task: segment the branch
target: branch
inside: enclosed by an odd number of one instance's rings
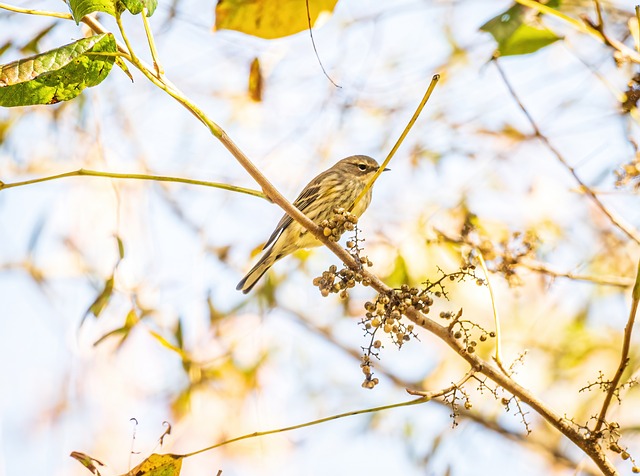
[[[529,112],[524,106],[506,76],[497,58],[494,58],[493,61],[510,94],[526,117],[534,131],[534,136],[541,140],[553,154],[557,159],[570,173],[580,186],[582,190],[593,202],[609,219],[614,226],[615,226],[635,242],[640,244],[640,234],[637,230],[623,222],[621,218],[615,216],[614,213],[607,208],[593,191],[583,182],[577,174],[575,168],[571,166],[557,149],[551,144],[549,140],[540,130],[537,124]]]
[[[578,463],[570,458],[565,452],[556,447],[550,439],[544,436],[540,437],[536,434],[528,435],[508,429],[502,425],[495,419],[488,419],[483,415],[460,406],[459,411],[460,417],[467,419],[514,442],[532,447],[537,451],[544,453],[548,459],[558,464],[574,469]],[[356,362],[361,362],[361,352],[346,346],[335,337],[330,326],[319,326],[300,312],[285,308],[284,310],[296,318],[295,322],[302,325],[309,331],[318,335],[333,346],[352,357]],[[418,387],[424,384],[424,379],[414,382],[404,380],[384,367],[379,361],[376,365],[376,372],[382,374],[395,385],[401,388]],[[595,476],[599,474],[590,468],[582,468],[585,473]],[[449,407],[443,400],[435,399],[433,403]]]
[[[406,314],[411,321],[432,333],[441,339],[474,368],[527,404],[556,429],[567,437],[583,451],[598,467],[606,476],[618,475],[617,471],[596,441],[584,437],[577,429],[573,427],[560,415],[551,409],[528,390],[517,383],[510,377],[488,362],[483,360],[474,353],[467,352],[457,340],[453,338],[448,327],[442,326],[410,307]]]
[[[625,328],[620,363],[612,381],[609,384],[607,392],[593,433],[597,435],[605,422],[606,413],[614,396],[618,390],[618,386],[622,377],[624,371],[627,367],[629,363],[629,354],[631,339],[635,318],[640,300],[640,261],[639,259],[637,274],[635,284],[632,293],[632,303],[629,317]]]
[[[0,191],[11,188],[34,184],[68,177],[79,176],[88,176],[121,179],[130,179],[145,180],[165,182],[173,182],[204,186],[222,189],[230,191],[242,193],[257,197],[266,199],[265,195],[259,191],[237,186],[222,183],[168,176],[164,176],[144,174],[133,174],[104,172],[83,169],[24,181],[9,183],[0,182]]]

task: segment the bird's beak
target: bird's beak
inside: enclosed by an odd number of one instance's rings
[[[384,168],[383,171],[389,171],[392,169],[386,168]]]

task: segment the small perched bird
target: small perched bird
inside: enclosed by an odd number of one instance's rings
[[[302,191],[292,204],[318,225],[324,220],[332,217],[334,208],[343,208],[359,217],[367,208],[371,200],[372,192],[371,187],[351,211],[350,209],[355,200],[380,166],[373,158],[363,155],[355,155],[343,159],[314,178]],[[251,290],[263,274],[278,260],[300,249],[322,245],[319,241],[301,225],[285,214],[282,218],[264,246],[265,252],[257,263],[239,283],[236,288],[246,294]]]

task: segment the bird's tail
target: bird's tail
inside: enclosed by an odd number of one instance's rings
[[[245,294],[249,293],[256,283],[281,256],[275,256],[273,252],[273,248],[271,248],[263,255],[257,263],[237,285],[236,290],[240,290]]]

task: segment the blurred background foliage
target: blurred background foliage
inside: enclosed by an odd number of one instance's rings
[[[331,82],[323,73],[304,25],[299,33],[268,40],[226,29],[222,8],[250,8],[241,2],[208,3],[196,0],[161,2],[150,19],[165,74],[216,120],[284,194],[292,199],[310,178],[346,155],[367,154],[382,160],[405,125],[434,72],[443,76],[428,106],[376,188],[372,204],[359,223],[373,271],[391,285],[416,284],[456,270],[472,248],[483,250],[502,320],[504,357],[516,364],[517,380],[578,426],[592,423],[604,396],[598,385],[581,390],[616,370],[639,248],[639,188],[638,65],[575,26],[521,5],[492,0],[434,0],[310,2],[332,12],[313,13],[315,48]],[[374,371],[381,383],[372,391],[363,389],[359,358],[368,341],[358,323],[373,290],[354,288],[348,300],[322,297],[310,282],[337,259],[324,248],[301,252],[277,265],[249,296],[233,290],[282,213],[260,198],[200,186],[90,177],[71,177],[0,192],[0,358],[2,373],[0,474],[89,474],[67,454],[79,450],[108,464],[101,474],[123,474],[153,451],[185,453],[246,433],[291,425],[333,414],[405,400],[405,388],[436,390],[459,380],[466,364],[425,331],[399,350],[386,340]],[[471,406],[457,409],[437,401],[230,445],[183,461],[184,475],[238,474],[494,474],[498,464],[502,474],[593,474],[587,458],[524,406],[523,414],[472,382],[466,388]],[[256,187],[244,171],[190,114],[134,71],[134,83],[116,67],[101,85],[57,106],[0,109],[0,180],[7,184],[81,169],[176,176]],[[0,63],[49,50],[83,36],[74,22],[0,11]],[[489,292],[471,281],[449,285],[449,301],[434,312],[464,309],[465,317],[491,330],[493,322]],[[633,386],[624,388],[609,417],[621,424],[621,444],[640,461],[640,394]],[[599,1],[605,33],[633,51],[637,45],[637,17],[630,1]],[[583,16],[598,25],[593,1],[553,0],[546,5],[584,23]],[[140,55],[147,51],[140,17],[124,16],[125,27]],[[612,224],[577,180],[576,175],[626,227],[628,234]],[[639,368],[636,336],[626,379],[636,377]],[[28,8],[60,10],[60,5],[37,0]],[[490,359],[493,341],[479,343],[477,351]],[[172,433],[158,446],[164,420],[172,423]],[[612,455],[621,472],[629,472],[632,464]],[[99,16],[115,32],[113,18]],[[537,123],[537,134],[522,109]]]

